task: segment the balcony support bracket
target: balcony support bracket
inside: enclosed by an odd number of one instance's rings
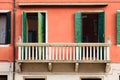
[[[52,63],[48,63],[48,69],[51,73],[52,69]]]
[[[75,72],[78,72],[79,68],[79,63],[75,63]]]
[[[17,61],[16,66],[16,72],[20,73],[21,71],[21,63],[18,63]]]
[[[106,67],[105,71],[106,73],[110,72],[111,67],[110,64],[111,63],[106,63]]]

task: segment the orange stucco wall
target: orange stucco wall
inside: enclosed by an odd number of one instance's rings
[[[110,35],[110,37],[112,44],[110,48],[110,57],[113,62],[120,62],[120,48],[118,45],[117,47],[116,40],[116,11],[120,9],[120,7],[119,3],[114,2],[116,3],[109,2],[108,5],[109,6],[101,7],[72,7],[68,8],[70,7],[61,7],[63,8],[57,7],[41,7],[43,8],[39,7],[33,7],[35,8],[24,7],[26,8],[19,7],[17,6],[18,10],[17,8],[17,18],[20,18],[18,19],[17,20],[17,26],[16,41],[18,40],[18,36],[21,36],[22,34],[22,12],[25,11],[32,11],[34,10],[39,11],[39,10],[43,11],[47,11],[48,30],[48,42],[74,42],[75,38],[75,31],[74,16],[75,12],[82,10],[104,10],[105,12],[105,40],[107,43],[107,39]],[[26,0],[18,0],[20,1],[24,1]],[[52,0],[53,2],[56,0]],[[27,0],[25,1],[27,2]],[[93,1],[95,0],[91,0]],[[46,1],[47,3],[47,0]]]
[[[3,61],[13,61],[13,43],[12,45],[13,41],[12,43],[13,39],[13,6],[12,2],[13,4],[12,0],[0,0],[0,10],[10,10],[11,12],[11,24],[12,22],[11,27],[11,33],[12,31],[11,36],[12,40],[11,38],[11,44],[5,45],[0,44],[0,62]]]
[[[110,57],[113,62],[120,62],[120,46],[117,46],[116,41],[116,11],[120,9],[120,1],[118,0],[15,0],[17,1],[16,18],[16,42],[18,41],[18,37],[21,36],[22,36],[22,12],[25,11],[43,11],[47,11],[48,30],[48,42],[74,42],[75,38],[75,31],[74,16],[75,12],[83,10],[104,10],[105,12],[105,40],[107,43],[107,38],[110,37],[112,44],[110,48]],[[56,7],[19,7],[18,4],[20,2],[104,2],[108,3],[108,6],[100,7],[58,7],[60,8]],[[9,47],[0,47],[0,60],[8,60],[12,61],[13,47],[11,43]],[[0,2],[0,9],[7,9],[12,11],[13,10],[11,4],[10,0],[4,0],[4,4]],[[7,3],[5,5],[5,2],[9,2]],[[2,6],[3,5],[5,6]],[[13,16],[13,13],[12,14]]]
[[[117,46],[116,41],[116,11],[120,9],[120,7],[119,3],[113,2],[115,3],[110,2],[110,0],[108,1],[108,6],[100,7],[70,7],[71,8],[67,7],[57,7],[59,8],[55,7],[54,8],[52,7],[41,7],[43,8],[37,7],[32,8],[26,7],[24,8],[16,6],[18,7],[17,12],[17,34],[16,34],[17,36],[16,41],[18,40],[18,36],[21,36],[22,30],[22,12],[25,11],[34,11],[32,10],[39,11],[47,11],[48,31],[48,42],[74,42],[75,38],[75,31],[74,16],[75,12],[82,10],[104,10],[105,12],[105,41],[107,42],[108,37],[110,37],[112,44],[110,49],[111,49],[110,53],[110,57],[113,62],[120,62],[120,47]],[[17,2],[27,2],[27,0],[20,0]],[[57,2],[57,0],[52,0],[53,2]],[[91,2],[93,2],[96,0],[91,0]],[[71,0],[70,2],[74,2],[75,1]],[[62,0],[64,2],[68,0]],[[83,0],[80,2],[85,1]],[[32,3],[33,0],[31,0]],[[45,1],[48,2],[48,0]],[[43,2],[42,0],[41,2]],[[36,1],[37,3],[37,0]]]

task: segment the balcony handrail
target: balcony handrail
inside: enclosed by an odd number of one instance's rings
[[[110,47],[111,43],[109,39],[107,43],[23,43],[22,39],[19,39],[19,41],[16,45],[18,48],[18,60],[52,60],[59,61],[64,60],[68,61],[71,60],[76,61],[78,60],[83,61],[87,60],[85,61],[101,61],[110,60]]]
[[[99,46],[108,47],[112,44],[108,43],[20,43],[20,42],[15,45],[17,46],[40,46],[53,47],[79,47],[82,46],[80,47],[87,46]]]

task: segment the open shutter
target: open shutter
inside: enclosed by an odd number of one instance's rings
[[[98,15],[98,21],[99,33],[99,41],[100,43],[104,43],[104,32],[105,20],[105,16],[104,18],[105,13],[104,12],[100,12]]]
[[[42,43],[45,42],[45,15],[41,14],[43,13],[38,12],[38,43]],[[42,58],[43,60],[43,54],[44,56],[44,60],[46,55],[41,53],[43,53],[43,51],[45,52],[46,49],[44,48],[44,51],[43,49],[43,48],[39,47],[39,54],[38,54],[41,60]]]
[[[82,13],[80,12],[76,12],[75,15],[75,42],[78,43],[82,42]]]
[[[120,11],[117,11],[117,44],[120,44]]]
[[[11,41],[11,12],[9,12],[5,15],[7,15],[6,18],[6,35],[7,33],[6,40],[6,44],[9,44]]]
[[[23,12],[23,19],[22,17],[23,21],[23,25],[22,32],[23,42],[27,42],[27,16],[26,12]]]
[[[45,15],[44,15],[40,13],[38,13],[38,42],[40,43],[45,42]]]

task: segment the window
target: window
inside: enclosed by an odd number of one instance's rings
[[[99,78],[84,78],[81,80],[102,80]]]
[[[24,80],[45,80],[45,78],[27,78]]]
[[[7,80],[7,75],[0,75],[0,80]]]
[[[46,13],[44,12],[23,12],[23,42],[31,42],[29,43],[37,42],[42,43],[46,42],[46,35],[45,37],[46,33],[46,30],[45,32],[46,28]]]
[[[9,44],[11,41],[11,12],[7,12],[3,13],[0,13],[0,44]]]
[[[117,44],[120,44],[120,11],[118,9],[117,14]]]
[[[76,33],[75,38],[76,36],[75,41],[78,42],[86,42],[90,43],[95,42],[93,43],[97,42],[96,43],[98,42],[103,43],[104,41],[104,20],[105,22],[104,16],[104,12],[100,11],[102,12],[77,12],[75,15],[75,35]]]

